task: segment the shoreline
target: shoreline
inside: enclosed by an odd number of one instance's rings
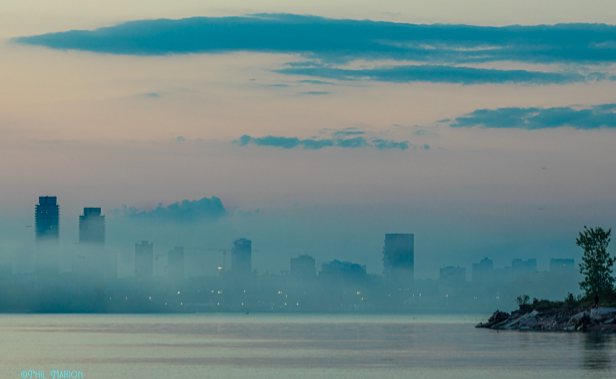
[[[583,308],[581,307],[555,307],[534,309],[529,307],[525,309],[521,309],[511,312],[511,314],[497,310],[488,320],[486,323],[480,323],[475,326],[477,328],[499,330],[536,331],[553,332],[584,332],[607,333],[616,333],[616,307]]]

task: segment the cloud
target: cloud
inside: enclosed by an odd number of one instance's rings
[[[307,61],[289,63],[289,68],[277,71],[283,73],[334,79],[355,80],[364,79],[395,82],[423,81],[449,83],[521,83],[546,84],[609,79],[614,77],[601,72],[584,75],[565,72],[554,73],[522,70],[495,70],[458,67],[466,64],[492,62],[513,62],[570,65],[569,70],[589,71],[583,65],[616,64],[616,26],[601,24],[570,24],[492,27],[465,25],[424,25],[363,20],[331,19],[313,16],[285,14],[254,14],[240,17],[198,17],[173,20],[165,19],[132,21],[94,30],[76,30],[15,38],[14,42],[63,50],[75,50],[124,55],[158,55],[204,53],[216,54],[240,51],[282,54],[298,54]],[[337,64],[361,60],[391,60],[420,62],[426,66],[408,66],[380,67],[364,70],[347,70],[332,67]]]
[[[310,84],[321,85],[336,85],[336,83],[329,82],[325,81],[315,80],[301,80],[297,82],[300,83]]]
[[[244,135],[237,140],[231,141],[240,146],[245,146],[249,144],[254,144],[258,146],[262,146],[277,147],[286,149],[290,149],[298,147],[309,150],[319,150],[325,147],[356,148],[364,148],[369,147],[376,148],[380,150],[393,150],[391,149],[405,150],[413,146],[408,141],[398,142],[376,138],[373,138],[369,140],[363,137],[343,138],[328,138],[316,139],[314,138],[301,140],[295,137],[288,137],[268,136],[255,138],[247,135]]]
[[[332,92],[322,91],[306,91],[304,92],[299,92],[298,95],[326,95],[331,93]]]
[[[348,129],[344,130],[339,130],[332,133],[333,136],[342,136],[361,135],[366,133],[363,131],[357,130]]]
[[[151,211],[139,211],[137,208],[124,206],[120,209],[113,210],[108,212],[111,217],[118,218],[126,218],[134,221],[167,222],[186,223],[208,221],[214,221],[226,216],[227,212],[219,198],[213,196],[210,198],[205,197],[200,200],[185,200],[169,205],[165,207],[161,204],[155,209]]]
[[[409,148],[409,143],[405,141],[403,142],[396,142],[388,140],[380,139],[376,139],[372,141],[374,146],[375,147],[380,150],[392,149],[396,149],[405,150]]]
[[[616,128],[616,104],[604,104],[582,109],[577,109],[573,107],[533,108],[501,108],[493,110],[487,109],[479,109],[465,116],[456,118],[450,126],[454,127],[466,127],[481,126],[487,128],[514,128],[531,130],[564,127],[569,127],[586,130],[602,128]]]
[[[241,17],[198,17],[173,20],[165,19],[132,21],[91,31],[77,30],[16,38],[19,43],[44,46],[64,50],[71,49],[104,53],[138,55],[153,55],[199,53],[218,53],[232,51],[250,51],[284,53],[298,53],[324,60],[371,58],[402,59],[430,62],[479,62],[508,60],[528,62],[616,62],[616,26],[601,24],[562,24],[552,25],[491,27],[464,25],[423,25],[363,20],[330,19],[321,17],[286,14],[255,14]]]
[[[462,84],[483,84],[492,83],[501,84],[508,83],[531,84],[560,84],[593,80],[615,79],[613,77],[603,74],[593,73],[585,76],[577,73],[561,73],[539,72],[523,70],[504,70],[462,67],[456,67],[437,65],[404,65],[400,66],[378,67],[370,69],[345,69],[325,67],[307,68],[286,68],[275,71],[284,74],[310,76],[341,80],[365,80],[402,83],[409,82],[455,83]]]

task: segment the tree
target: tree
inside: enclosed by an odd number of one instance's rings
[[[520,309],[522,309],[526,308],[529,304],[529,299],[530,299],[528,295],[521,295],[516,298],[516,302],[518,305]]]
[[[579,237],[576,240],[576,244],[584,250],[582,261],[580,264],[580,273],[584,275],[585,279],[579,283],[582,290],[589,296],[593,295],[597,298],[601,294],[613,290],[615,280],[612,276],[612,267],[615,263],[616,259],[611,257],[607,250],[610,241],[611,229],[606,231],[600,227],[596,228],[588,228],[584,225],[584,231],[579,233]]]

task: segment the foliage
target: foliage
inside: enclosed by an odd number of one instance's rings
[[[588,228],[584,225],[584,231],[579,233],[579,237],[576,240],[576,244],[584,250],[584,254],[580,266],[580,273],[585,276],[584,281],[580,282],[580,288],[585,292],[586,296],[605,294],[607,292],[612,292],[614,285],[614,279],[612,276],[612,267],[616,259],[611,257],[607,251],[607,248],[610,242],[611,229],[605,231],[602,227],[594,228]]]
[[[516,302],[518,305],[521,310],[529,305],[529,299],[530,299],[528,295],[521,295],[516,298]]]

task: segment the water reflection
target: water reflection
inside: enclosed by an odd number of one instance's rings
[[[612,347],[613,335],[600,334],[596,333],[586,333],[584,337],[584,347],[583,360],[582,364],[585,369],[590,370],[609,370],[612,364]]]

